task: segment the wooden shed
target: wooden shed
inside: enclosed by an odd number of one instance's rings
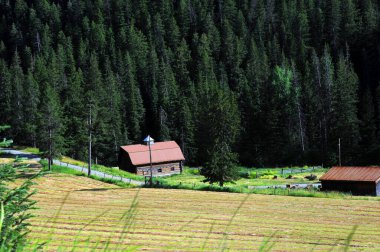
[[[168,141],[164,142],[151,143],[152,172],[154,176],[167,175],[174,174],[178,174],[182,172],[182,166],[185,159],[181,150],[177,143],[174,141]],[[149,146],[141,144],[136,144],[134,145],[120,146],[118,162],[119,168],[126,171],[140,175],[150,175],[150,161]]]
[[[370,166],[368,167],[333,167],[325,174],[320,178],[322,185],[322,190],[327,191],[335,191],[350,192],[354,195],[367,195],[380,196],[380,166]]]

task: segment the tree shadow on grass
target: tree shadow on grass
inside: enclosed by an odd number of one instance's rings
[[[93,188],[89,189],[84,189],[74,190],[77,191],[104,191],[119,190],[133,189],[135,188]]]

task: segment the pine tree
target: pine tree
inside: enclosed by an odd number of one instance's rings
[[[105,125],[103,135],[102,133],[104,139],[103,144],[103,150],[100,151],[105,154],[103,154],[103,160],[107,163],[112,163],[117,159],[119,146],[129,143],[123,137],[122,108],[121,110],[122,102],[122,96],[121,88],[115,78],[113,71],[111,70],[109,61],[107,59],[105,68],[106,67],[104,79],[107,84],[106,90],[107,96],[106,102],[107,108],[104,115],[105,119]]]
[[[328,47],[325,47],[323,55],[321,58],[320,66],[319,95],[321,101],[321,105],[320,126],[321,130],[322,152],[326,161],[328,149],[327,151],[328,146],[333,144],[328,136],[330,131],[331,124],[330,120],[332,101],[332,88],[334,84],[334,67],[329,51]]]
[[[11,76],[8,67],[6,63],[3,59],[0,59],[0,91],[1,89],[0,96],[0,121],[4,123],[11,123],[12,111],[12,93]]]
[[[42,96],[43,102],[41,102],[39,124],[39,137],[40,141],[38,147],[45,153],[45,157],[47,157],[49,166],[50,171],[53,158],[58,157],[64,152],[65,143],[63,135],[62,110],[58,95],[56,91],[49,85],[48,85],[44,91]]]
[[[67,147],[67,154],[75,159],[86,160],[86,153],[85,148],[76,148],[75,146],[87,146],[87,127],[86,123],[87,117],[85,103],[86,102],[83,96],[84,90],[84,81],[82,71],[79,69],[78,71],[74,71],[70,76],[68,82],[67,99],[65,99],[63,105],[64,109],[64,113],[63,115],[65,123],[65,140]]]
[[[206,107],[203,107],[204,110],[200,119],[203,123],[201,128],[198,129],[198,133],[201,130],[203,139],[203,145],[199,145],[199,151],[205,153],[205,159],[201,161],[205,164],[201,171],[201,175],[205,176],[205,181],[212,183],[210,184],[217,183],[222,186],[227,182],[234,181],[237,177],[237,168],[236,170],[237,155],[232,149],[238,137],[239,133],[240,123],[237,103],[234,95],[228,91],[213,86],[210,92],[210,97],[202,97],[205,101]]]
[[[303,162],[297,152],[304,149],[305,160],[320,164],[333,159],[336,152],[334,116],[343,116],[333,112],[335,99],[333,90],[338,81],[342,84],[345,72],[337,69],[346,42],[352,53],[350,71],[358,73],[358,90],[361,99],[353,107],[360,111],[358,127],[363,139],[358,146],[363,146],[374,130],[379,134],[380,129],[378,108],[375,112],[375,130],[365,92],[377,102],[376,86],[380,79],[376,67],[379,63],[378,39],[380,2],[371,0],[277,1],[253,0],[231,0],[209,1],[202,0],[154,1],[121,0],[93,1],[0,1],[0,122],[12,125],[11,134],[17,143],[30,145],[43,141],[35,131],[41,125],[35,123],[35,117],[44,102],[46,90],[51,87],[58,96],[62,109],[62,120],[68,155],[85,159],[88,134],[89,103],[92,107],[94,151],[96,160],[110,164],[116,161],[115,146],[122,143],[140,142],[142,135],[149,133],[159,139],[174,139],[183,146],[187,160],[196,165],[204,165],[207,142],[199,130],[205,127],[200,120],[216,86],[227,94],[232,90],[237,100],[241,131],[245,136],[231,149],[238,152],[241,164],[254,165],[288,162],[292,164]],[[291,73],[291,94],[285,99],[274,95],[282,92],[272,84],[279,78],[276,66]],[[377,160],[365,153],[369,151],[359,147],[355,156],[361,156],[363,160]]]
[[[12,110],[11,125],[13,126],[12,130],[13,134],[15,140],[20,140],[24,137],[23,132],[22,126],[25,121],[24,116],[23,109],[24,111],[23,105],[23,101],[24,91],[23,87],[24,77],[23,71],[20,64],[20,59],[17,50],[16,50],[13,57],[12,64],[10,68],[11,82],[12,91],[11,96],[11,102]]]
[[[24,140],[26,144],[32,144],[35,148],[37,145],[38,131],[37,126],[38,128],[38,118],[40,117],[39,113],[38,108],[40,101],[40,95],[38,83],[36,81],[33,76],[33,74],[30,69],[27,74],[26,78],[24,82],[24,91],[25,89],[23,100],[23,113],[24,113],[23,117],[25,122],[23,126],[25,134]]]
[[[26,179],[21,185],[15,186],[10,186],[10,182],[15,182],[15,179],[19,177],[18,172],[26,167],[18,167],[17,170],[11,165],[0,165],[0,201],[1,213],[0,240],[3,251],[19,251],[24,249],[27,242],[26,235],[30,232],[29,227],[30,225],[29,220],[34,216],[28,211],[32,209],[36,202],[30,198],[36,192],[31,190],[33,183],[30,179]],[[7,127],[1,126],[0,125],[0,132]]]
[[[342,38],[346,44],[347,43],[352,42],[351,39],[356,39],[353,35],[357,33],[358,29],[358,22],[359,14],[356,6],[354,1],[350,0],[347,0],[342,6]]]
[[[341,138],[343,163],[352,162],[357,148],[360,137],[359,128],[359,121],[357,115],[357,106],[358,100],[357,96],[358,88],[358,78],[352,67],[351,63],[349,60],[349,55],[344,56],[340,56],[337,66],[336,78],[332,87],[332,98],[331,105],[332,109],[331,118],[331,140],[330,142],[333,150],[338,142],[338,138]],[[332,151],[332,162],[337,162],[334,158],[334,151]]]
[[[331,45],[334,53],[336,53],[339,45],[339,38],[341,23],[341,1],[331,0],[326,0],[325,5],[325,7],[326,11],[324,24],[326,35],[327,40]]]
[[[292,72],[287,66],[283,67],[275,66],[272,84],[273,86],[268,90],[273,94],[268,104],[270,108],[268,112],[268,144],[268,150],[271,150],[283,163],[288,157],[286,156],[292,154],[291,150],[294,148],[295,143],[294,136],[299,135],[294,125],[297,125],[296,114],[297,116],[297,93],[299,92],[294,85],[294,77]],[[289,152],[285,153],[284,152],[285,145]]]
[[[375,105],[373,101],[373,98],[369,89],[367,88],[362,96],[361,103],[361,107],[359,115],[360,115],[360,134],[361,138],[360,145],[360,149],[364,150],[360,161],[364,164],[368,162],[372,163],[376,163],[378,159],[379,148],[376,139],[376,130],[375,109]]]
[[[142,129],[144,122],[144,116],[145,110],[142,99],[139,87],[137,82],[135,78],[135,70],[134,63],[128,53],[126,59],[126,72],[124,77],[125,81],[124,86],[124,90],[126,98],[126,121],[129,122],[128,125],[131,140],[135,142],[140,142],[142,135]]]

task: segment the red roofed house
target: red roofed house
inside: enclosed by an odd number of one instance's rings
[[[177,174],[182,172],[182,163],[185,159],[181,150],[177,143],[174,141],[158,142],[154,143],[152,138],[149,137],[151,145],[152,167],[152,173],[157,176],[164,175]],[[118,162],[119,168],[126,171],[140,175],[150,175],[150,161],[149,146],[141,144],[136,144],[134,145],[120,146]]]
[[[370,166],[368,167],[332,167],[328,172],[321,176],[320,180],[322,184],[322,190],[350,192],[354,195],[367,195],[380,196],[380,167],[376,166]]]

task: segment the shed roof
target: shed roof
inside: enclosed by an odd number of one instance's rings
[[[157,142],[153,145],[151,145],[152,162],[153,164],[158,163],[162,163],[174,161],[181,161],[185,159],[181,150],[177,143],[174,141],[168,141],[164,142]],[[128,153],[129,156],[133,165],[145,165],[150,164],[149,150],[149,146],[140,144],[133,145],[121,146],[121,149]]]
[[[380,181],[380,167],[378,166],[360,167],[342,167],[336,166],[338,167],[333,167],[325,174],[319,179],[322,181],[330,180],[337,181],[357,181],[372,182],[376,182],[376,183]]]

